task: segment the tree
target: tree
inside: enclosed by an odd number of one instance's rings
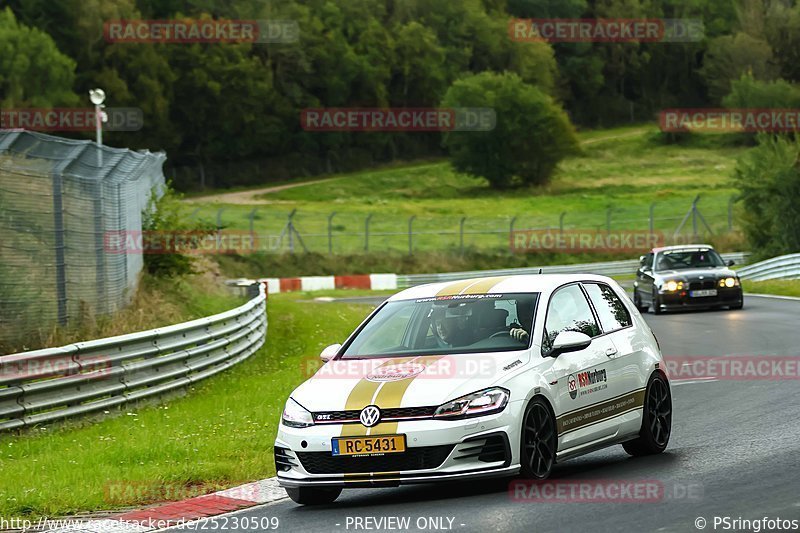
[[[739,201],[744,207],[744,229],[754,253],[763,258],[785,254],[800,252],[800,204],[797,200],[800,196],[800,138],[761,134],[758,138],[758,146],[747,152],[738,160],[733,181],[741,192]]]
[[[773,56],[772,49],[766,41],[752,36],[746,33],[738,33],[734,36],[726,35],[713,39],[709,45],[701,72],[707,83],[709,95],[714,101],[719,101],[730,92],[731,82],[738,79],[744,74],[749,74],[754,78],[760,80],[771,80],[776,78],[779,72],[779,68]]]
[[[18,23],[11,9],[0,10],[0,104],[3,108],[20,107],[48,107],[72,105],[78,100],[72,89],[74,78],[75,62],[60,52],[51,38],[45,33]]]
[[[504,188],[525,185],[539,185],[547,183],[560,160],[577,150],[577,142],[573,128],[566,114],[551,97],[535,86],[525,84],[517,74],[485,72],[456,81],[448,90],[441,105],[446,108],[478,107],[494,109],[496,116],[496,125],[493,131],[453,131],[445,134],[444,143],[450,151],[452,165],[456,170],[487,179],[494,188]]]

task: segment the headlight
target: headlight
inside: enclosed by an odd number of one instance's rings
[[[684,281],[670,280],[665,282],[662,288],[666,291],[670,292],[674,292],[679,290],[683,290],[684,286]]]
[[[311,413],[291,398],[289,398],[286,403],[282,418],[284,425],[295,428],[299,428],[311,426],[314,424]]]
[[[491,414],[502,411],[505,407],[508,401],[510,393],[506,389],[495,387],[464,396],[444,404],[437,408],[434,414],[435,418],[466,418]]]
[[[736,278],[732,277],[728,277],[719,280],[719,285],[720,287],[724,287],[731,288],[739,285],[739,280]]]

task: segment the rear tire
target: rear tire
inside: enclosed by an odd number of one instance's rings
[[[638,438],[621,444],[626,452],[633,456],[641,456],[662,453],[667,446],[671,434],[672,414],[671,392],[667,381],[660,373],[655,372],[651,377],[646,388],[642,424]]]
[[[520,447],[520,460],[521,466],[520,475],[525,478],[543,480],[549,476],[556,461],[557,436],[555,419],[549,405],[542,398],[536,397],[528,404],[523,417]]]
[[[320,505],[331,504],[338,498],[342,491],[342,487],[334,488],[304,487],[285,488],[288,495],[295,503],[303,505]]]

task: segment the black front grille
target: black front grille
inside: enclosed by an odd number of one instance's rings
[[[419,418],[430,418],[438,407],[436,405],[431,407],[406,407],[383,409],[381,411],[381,420],[392,419]],[[319,423],[332,423],[336,422],[347,423],[358,423],[361,410],[346,410],[342,411],[318,412],[312,413],[313,419]]]
[[[714,289],[716,286],[716,280],[703,280],[701,281],[691,281],[689,285],[690,290],[703,290]]]
[[[299,459],[305,469],[312,474],[372,473],[377,472],[393,472],[430,469],[440,466],[448,456],[453,449],[452,445],[407,448],[406,452],[374,456],[353,457],[345,456],[333,456],[327,452],[296,452]]]
[[[476,458],[482,462],[510,462],[510,449],[506,435],[502,432],[481,437],[477,437],[466,440],[457,451],[454,459],[458,460]]]

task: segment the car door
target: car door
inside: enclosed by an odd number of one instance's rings
[[[595,407],[610,399],[607,380],[611,365],[610,356],[617,352],[611,337],[603,335],[584,291],[579,283],[572,283],[557,289],[552,295],[548,304],[542,345],[543,355],[547,355],[558,333],[565,331],[578,331],[593,338],[592,344],[582,350],[556,355],[551,368],[555,383],[557,403],[557,425],[559,436],[559,451],[566,450],[616,433],[614,428],[602,423],[603,414]]]
[[[609,416],[618,417],[617,426],[621,434],[638,431],[641,424],[641,413],[638,409],[643,401],[644,388],[649,376],[643,375],[643,361],[647,355],[641,350],[645,347],[641,341],[641,332],[636,329],[629,310],[622,300],[623,296],[606,283],[598,282],[583,282],[583,286],[595,311],[603,336],[610,338],[616,349],[615,353],[609,354],[608,369],[608,380],[610,397],[620,399],[608,408]]]

